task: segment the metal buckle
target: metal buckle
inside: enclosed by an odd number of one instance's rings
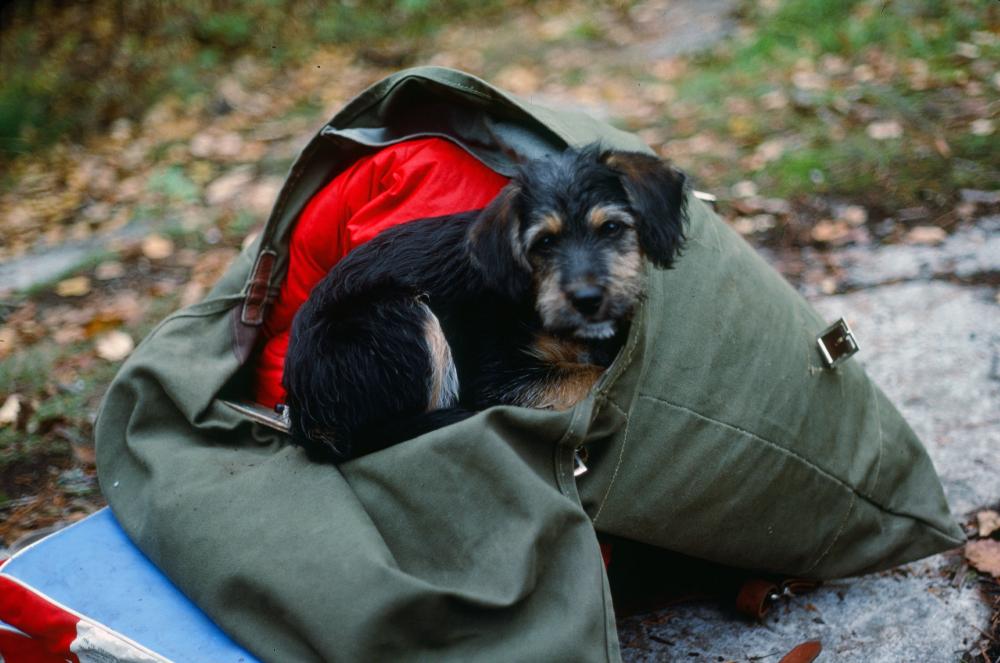
[[[692,195],[696,198],[705,202],[712,206],[713,210],[717,208],[718,197],[713,194],[697,190],[693,190]]]
[[[278,431],[286,433],[290,432],[290,419],[287,406],[281,404],[273,411],[258,404],[247,402],[238,402],[220,399],[222,403],[253,421]]]
[[[818,345],[824,362],[828,368],[833,368],[858,352],[859,346],[853,332],[845,320],[841,318],[822,332],[817,339]]]

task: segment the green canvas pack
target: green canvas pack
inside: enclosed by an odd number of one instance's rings
[[[854,359],[830,370],[821,361],[815,337],[827,324],[707,206],[691,196],[687,248],[672,271],[649,269],[647,294],[624,349],[587,398],[566,413],[497,406],[457,424],[337,467],[312,463],[285,436],[224,405],[249,393],[248,364],[261,322],[287,268],[288,237],[303,206],[318,189],[363,154],[415,136],[446,136],[498,172],[511,173],[511,153],[529,157],[597,141],[611,148],[648,151],[635,137],[579,114],[550,111],[518,100],[469,75],[437,67],[399,72],[362,93],[316,135],[293,166],[264,233],[232,266],[204,301],[167,317],[135,350],[109,388],[96,428],[100,483],[118,520],[145,553],[224,629],[258,656],[271,661],[370,660],[619,660],[614,615],[595,530],[741,568],[824,579],[886,568],[961,544],[963,535],[951,517],[935,472],[919,440]],[[590,471],[574,477],[574,456],[584,447]]]

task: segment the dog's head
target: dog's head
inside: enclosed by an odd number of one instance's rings
[[[684,238],[684,175],[656,157],[639,153],[604,151],[593,147],[580,150],[569,150],[557,156],[528,162],[474,223],[469,233],[469,252],[490,287],[515,299],[533,298],[545,329],[588,339],[608,338],[618,331],[620,321],[629,318],[642,291],[642,257],[661,267],[670,268]]]

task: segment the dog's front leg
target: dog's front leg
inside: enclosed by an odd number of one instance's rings
[[[535,335],[529,344],[505,356],[491,358],[485,365],[472,386],[476,394],[477,408],[500,404],[513,405],[538,409],[564,410],[572,407],[584,399],[605,370],[603,366],[591,363],[590,350],[585,344],[572,340],[541,333]]]
[[[551,367],[538,385],[534,388],[529,390],[534,396],[532,402],[524,403],[525,406],[541,409],[564,410],[568,409],[585,399],[591,389],[605,370],[599,366],[588,364],[576,364],[574,365],[562,365]]]

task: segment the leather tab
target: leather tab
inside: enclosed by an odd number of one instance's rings
[[[802,643],[795,647],[778,662],[781,663],[810,663],[818,657],[822,650],[821,642],[817,640]]]
[[[269,249],[261,251],[257,258],[246,289],[246,295],[240,319],[244,325],[258,326],[263,325],[272,271],[278,254],[274,251]]]
[[[781,595],[782,591],[776,583],[761,579],[747,579],[740,588],[736,600],[736,607],[739,612],[755,619],[762,619],[769,609],[771,604],[776,597]]]

